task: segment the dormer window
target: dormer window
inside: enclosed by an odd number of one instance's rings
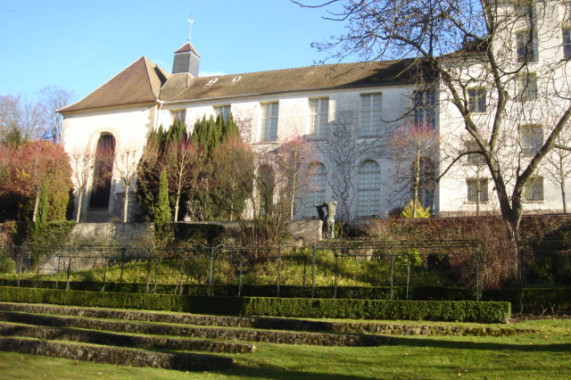
[[[217,77],[210,79],[209,82],[208,81],[206,85],[212,85],[216,83],[219,79],[220,78]]]
[[[241,77],[242,76],[237,76],[232,79],[232,83],[236,83],[236,82],[240,81]]]

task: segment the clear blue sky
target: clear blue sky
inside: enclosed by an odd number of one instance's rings
[[[188,40],[189,18],[194,19],[191,41],[201,56],[200,75],[238,73],[306,66],[327,58],[310,47],[311,42],[319,42],[343,31],[342,23],[324,20],[320,17],[327,15],[324,10],[301,8],[287,0],[79,0],[0,0],[0,95],[16,95],[31,96],[44,87],[53,85],[75,93],[78,99],[86,96],[143,55],[170,72],[172,68],[173,53]]]

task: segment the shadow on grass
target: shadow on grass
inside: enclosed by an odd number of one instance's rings
[[[523,344],[513,344],[480,342],[434,340],[430,339],[404,338],[397,338],[391,337],[389,345],[398,345],[416,347],[430,347],[456,349],[479,350],[506,350],[528,352],[571,352],[571,344],[531,344],[527,345]]]
[[[239,366],[235,369],[224,371],[213,371],[211,372],[226,376],[238,376],[250,378],[285,380],[291,379],[312,380],[329,380],[333,379],[348,380],[379,380],[379,377],[370,377],[350,375],[333,374],[309,372],[294,370],[290,371],[280,367],[273,367],[269,366],[260,368],[242,367]]]

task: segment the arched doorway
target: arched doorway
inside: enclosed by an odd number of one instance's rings
[[[108,133],[102,133],[98,141],[95,158],[94,172],[90,200],[90,208],[100,209],[109,207],[111,191],[113,167],[115,155],[115,148],[116,142],[114,136]]]

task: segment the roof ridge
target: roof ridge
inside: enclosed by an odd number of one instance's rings
[[[377,60],[357,62],[343,62],[327,64],[318,64],[289,68],[261,70],[249,72],[214,75],[203,76],[199,76],[199,78],[211,78],[220,77],[239,76],[244,75],[264,73],[275,72],[281,72],[297,70],[301,70],[309,68],[324,67],[330,67],[341,66],[360,65],[376,63],[382,63],[399,62],[404,61],[401,59],[397,59],[393,60],[387,60],[383,61]]]

